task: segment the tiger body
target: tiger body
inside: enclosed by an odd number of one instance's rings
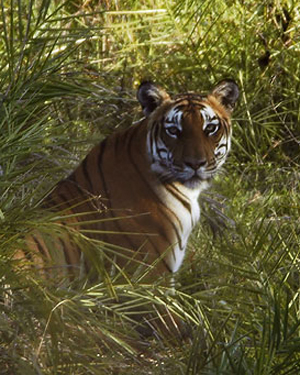
[[[125,130],[114,133],[93,149],[69,177],[59,182],[43,204],[50,210],[62,209],[71,214],[73,220],[78,224],[78,228],[92,238],[115,246],[112,257],[119,267],[131,273],[141,264],[155,269],[154,275],[176,272],[182,264],[188,239],[193,228],[200,218],[200,210],[198,200],[200,192],[209,186],[209,182],[224,163],[230,148],[231,130],[230,115],[238,95],[238,90],[234,81],[222,81],[208,96],[202,96],[189,93],[178,96],[173,99],[162,89],[148,82],[141,85],[137,95],[147,117]],[[54,259],[43,240],[35,235],[34,241],[36,249],[58,266],[66,264],[75,268],[82,262],[82,252],[67,239],[61,239],[59,249],[61,256]],[[89,268],[89,262],[84,262],[85,267]]]

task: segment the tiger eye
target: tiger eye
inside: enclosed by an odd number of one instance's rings
[[[180,130],[175,126],[170,126],[172,127],[165,128],[166,133],[172,137],[178,137],[180,133]]]
[[[216,133],[219,129],[219,124],[210,124],[206,126],[205,131],[208,135],[212,135]]]

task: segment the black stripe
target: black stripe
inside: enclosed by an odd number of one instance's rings
[[[88,159],[88,154],[86,157],[81,164],[81,165],[83,172],[84,176],[88,182],[89,186],[89,191],[92,192],[93,192],[93,186],[92,181],[89,174],[88,167],[88,163],[87,165]],[[76,177],[75,175],[75,179],[76,181]]]
[[[63,203],[67,203],[68,204],[68,208],[73,212],[79,211],[77,210],[73,210],[83,205],[84,204],[88,204],[90,201],[88,197],[89,192],[84,190],[76,181],[67,179],[69,180],[65,180],[64,189],[66,189],[68,193],[69,191],[69,195],[68,199],[67,196],[63,193],[57,193],[57,197],[58,195],[63,201]],[[74,192],[74,187],[75,187],[78,193]]]
[[[108,208],[112,207],[111,206],[111,204],[110,199],[105,180],[104,174],[102,168],[102,158],[106,147],[107,139],[106,139],[102,141],[100,145],[100,151],[98,157],[98,170],[100,177],[100,178],[102,181],[103,190],[106,198],[108,199]]]
[[[111,208],[111,202],[110,198],[106,184],[103,171],[102,168],[102,158],[105,150],[107,139],[106,139],[99,145],[101,146],[99,155],[98,156],[98,169],[104,192],[105,196],[106,199],[107,197],[107,205],[108,211],[107,213],[109,217],[114,218],[114,213],[112,209]],[[122,233],[122,228],[118,219],[117,219],[113,221],[114,226],[115,224],[116,230],[117,232]],[[128,243],[132,250],[135,250],[135,247],[129,236],[123,234],[127,239]],[[102,225],[103,225],[103,231],[105,231],[105,220]],[[130,128],[133,129],[135,128]]]
[[[165,188],[179,201],[191,214],[191,206],[188,199],[189,198],[185,199],[182,197],[186,197],[185,195],[180,192],[180,191],[176,186],[172,185],[165,185]]]
[[[180,104],[180,101],[176,101],[174,106],[172,108],[182,112],[182,116],[183,115],[184,109],[188,109],[188,106],[192,105],[191,104],[189,100],[187,99],[183,99],[185,100],[189,103],[187,104],[182,104],[178,105],[179,102]]]
[[[64,205],[69,202],[69,199],[62,193],[60,193],[55,191],[59,188],[57,186],[56,189],[47,197],[45,201],[47,203],[42,206],[42,207],[46,209],[64,210]],[[58,201],[57,197],[58,199],[59,197],[60,201]]]
[[[48,257],[48,256],[44,248],[38,239],[33,235],[32,236],[32,237],[37,246],[39,251],[43,256],[43,257],[47,259]]]
[[[71,200],[71,199],[64,194],[62,193],[56,193],[56,197],[57,195],[61,200],[62,202],[61,203],[62,205],[66,203],[70,204]],[[57,208],[59,208],[58,206]]]
[[[171,213],[177,220],[180,226],[181,230],[183,229],[180,221],[173,211],[169,209],[169,207],[164,204],[155,193],[151,187],[148,183],[143,174],[138,167],[134,161],[132,157],[131,150],[132,149],[131,145],[134,133],[133,133],[130,138],[128,144],[129,158],[131,163],[144,183],[148,188],[149,190],[155,197],[159,202],[160,204],[164,206],[167,211],[171,212]],[[173,229],[176,235],[178,242],[181,243],[181,236],[180,236],[176,227],[172,220],[170,219],[166,213],[159,208],[159,210],[166,219],[169,222]],[[164,235],[165,239],[169,242],[168,238]]]
[[[147,239],[150,243],[160,258],[162,255],[153,242],[150,238],[147,238]],[[165,259],[166,258],[161,258],[161,260],[165,266],[167,270],[171,273],[173,272],[170,268]],[[172,250],[173,252],[173,249]]]
[[[68,246],[65,243],[62,238],[58,238],[59,241],[63,249],[63,252],[66,263],[65,265],[67,269],[68,276],[71,281],[73,280],[75,275],[74,274],[72,269],[73,267],[73,265],[69,256],[68,250]],[[64,264],[61,264],[57,266],[65,267],[64,266]],[[79,256],[81,253],[82,252],[79,252]]]
[[[151,133],[152,137],[151,142],[151,149],[152,155],[153,157],[154,149],[154,143],[156,144],[156,141],[158,137],[159,129],[159,124],[157,123],[154,124],[155,126],[152,132]],[[154,161],[154,156],[152,160]],[[156,145],[155,147],[156,150]]]
[[[230,133],[230,126],[228,122],[219,118],[219,120],[223,128],[225,133],[226,133],[226,137],[228,138]]]
[[[25,256],[25,257],[29,262],[33,262],[33,259],[32,254],[30,250],[31,249],[26,248],[21,250],[23,251],[23,252]]]
[[[160,124],[156,122],[153,124],[155,125],[154,130],[154,135],[153,135],[155,142],[156,140],[157,139],[159,134],[158,135],[159,131]]]
[[[177,220],[179,224],[181,230],[183,230],[182,225],[179,219],[176,214],[172,211],[159,199],[155,193],[150,187],[147,182],[146,179],[144,179],[141,173],[133,161],[131,154],[129,155],[131,163],[134,165],[135,169],[139,171],[139,173],[142,178],[144,182],[149,188],[155,196],[165,208],[173,214]],[[157,123],[155,123],[154,135],[155,141],[155,143],[159,135],[159,124]],[[178,241],[181,245],[181,235],[180,237],[177,231],[177,228],[175,227],[174,231],[175,231]],[[164,151],[166,150],[158,149],[157,150],[158,154],[160,151]],[[170,223],[170,220],[168,216],[164,215],[168,220]],[[172,221],[171,222],[171,223],[174,229],[174,225]],[[153,146],[152,148],[152,153],[153,151]],[[131,143],[131,138],[130,141]],[[130,146],[129,149],[130,151]],[[166,184],[165,187],[167,186]]]
[[[117,136],[114,138],[114,152],[116,159],[119,155],[118,154],[119,138],[121,137]]]
[[[153,139],[154,135],[153,135],[155,131],[155,128],[152,128],[150,132],[149,130],[150,138],[150,147],[151,149],[146,151],[150,152],[151,150],[151,161],[153,164],[154,160],[153,155],[154,151],[153,146]]]
[[[64,255],[67,265],[71,265],[71,261],[68,253],[66,250],[68,249],[68,247],[65,243],[62,238],[58,238],[59,241],[62,246],[63,251]]]
[[[79,183],[75,180],[77,179],[75,178],[71,180],[68,180],[73,188],[74,187],[75,187],[78,193],[78,197],[77,195],[76,198],[73,198],[74,200],[81,197],[82,195],[83,197],[86,193]],[[69,186],[67,189],[67,191],[68,189],[70,193],[74,193],[73,192]]]
[[[96,200],[92,196],[89,191],[85,191],[85,189],[81,187],[79,183],[78,183],[74,180],[70,180],[68,181],[72,184],[71,186],[76,188],[76,189],[78,193],[75,198],[71,199],[74,201],[74,206],[72,207],[72,202],[70,199],[68,202],[70,206],[68,207],[72,209],[72,213],[76,207],[80,207],[84,204],[88,205],[90,207],[91,211],[94,210],[93,206],[91,202]],[[73,193],[72,189],[68,186],[68,190]]]

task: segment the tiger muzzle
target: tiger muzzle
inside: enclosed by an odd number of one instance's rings
[[[201,167],[205,167],[207,164],[207,160],[203,158],[201,159],[186,159],[184,162],[185,166],[189,167],[197,173],[197,172]]]

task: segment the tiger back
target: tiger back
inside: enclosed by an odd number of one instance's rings
[[[104,257],[111,260],[120,268],[131,274],[140,266],[146,266],[152,279],[165,273],[174,273],[179,269],[183,261],[189,236],[200,216],[200,210],[198,202],[199,194],[208,187],[211,180],[224,163],[230,149],[232,129],[230,119],[232,111],[238,98],[239,91],[235,82],[231,80],[223,80],[207,95],[200,95],[192,93],[181,94],[171,98],[164,89],[149,82],[141,83],[137,93],[137,97],[142,107],[145,117],[137,123],[125,130],[114,133],[92,149],[75,171],[67,178],[59,182],[44,202],[44,207],[53,211],[61,210],[65,213],[63,224],[72,226],[73,231],[79,231],[95,242],[97,250],[101,252],[110,247]],[[75,270],[83,267],[85,272],[89,272],[91,261],[85,256],[85,252],[66,235],[52,241],[52,250],[40,235],[32,235],[31,240],[33,251],[41,254],[44,263],[48,261],[59,267],[67,267]]]

